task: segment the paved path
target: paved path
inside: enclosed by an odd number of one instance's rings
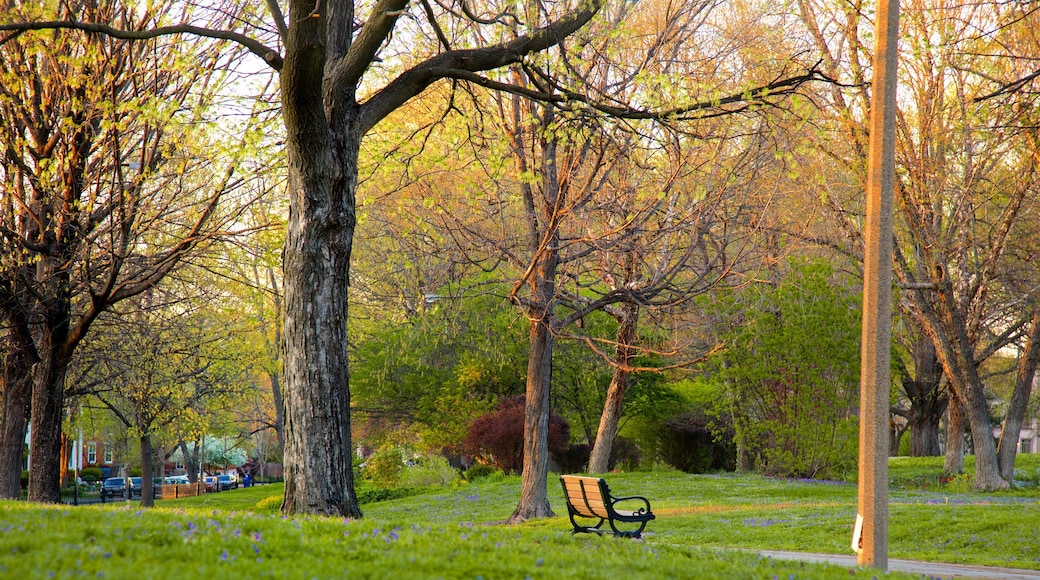
[[[933,578],[967,578],[997,580],[1040,580],[1040,571],[1020,569],[926,562],[910,560],[889,559],[888,570],[899,571],[924,575]],[[830,563],[852,568],[857,566],[856,556],[766,550],[758,552],[764,556],[784,560],[792,560],[819,563]]]

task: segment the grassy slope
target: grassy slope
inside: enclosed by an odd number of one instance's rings
[[[125,577],[183,577],[198,574],[247,574],[251,576],[326,578],[350,576],[375,577],[609,577],[624,576],[826,578],[851,575],[847,570],[760,559],[756,555],[710,550],[715,547],[817,551],[846,554],[855,513],[856,487],[850,484],[775,480],[753,476],[702,476],[668,472],[613,474],[607,479],[619,495],[641,494],[650,498],[657,516],[643,542],[585,535],[571,536],[565,516],[510,527],[495,525],[509,516],[519,496],[519,478],[507,478],[364,506],[366,519],[348,522],[340,518],[283,518],[276,513],[281,486],[259,487],[161,503],[158,509],[143,511],[135,507],[44,507],[22,503],[0,503],[0,577],[34,577],[49,570],[60,576]],[[941,491],[892,491],[890,557],[1022,567],[1040,570],[1040,547],[1034,538],[1040,493],[1036,489],[1003,494],[952,494]],[[566,513],[555,480],[550,480],[550,497],[556,513]],[[893,464],[894,480],[907,467]],[[912,469],[928,471],[929,467],[912,463]]]

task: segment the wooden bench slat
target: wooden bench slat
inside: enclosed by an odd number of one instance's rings
[[[586,499],[588,500],[603,501],[603,498],[598,490],[594,491],[590,490],[586,490],[568,489],[567,492],[568,497],[576,499],[580,501]]]

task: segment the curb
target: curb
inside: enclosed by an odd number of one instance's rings
[[[929,562],[910,560],[889,559],[888,570],[919,574],[934,578],[967,578],[997,580],[1040,580],[1040,571],[1022,569]],[[757,552],[765,557],[781,560],[791,560],[818,563],[829,563],[851,568],[859,567],[855,556],[766,550],[761,550]]]

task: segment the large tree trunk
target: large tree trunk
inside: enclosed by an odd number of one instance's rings
[[[530,348],[525,403],[524,443],[521,493],[518,506],[508,520],[510,524],[523,522],[530,519],[549,517],[554,515],[549,504],[547,492],[549,411],[552,358],[551,311],[550,307],[541,313],[533,313],[530,325]]]
[[[946,448],[943,472],[949,474],[956,474],[963,473],[964,443],[964,426],[965,418],[962,404],[957,396],[951,392],[947,409],[946,442]]]
[[[928,311],[939,316],[933,318],[923,317],[924,329],[932,341],[950,387],[949,419],[946,464],[944,468],[949,474],[963,471],[962,435],[958,430],[966,417],[971,432],[975,462],[974,488],[979,491],[990,491],[1009,488],[1009,483],[1001,478],[984,389],[979,373],[973,345],[977,343],[978,322],[974,315],[966,316],[958,304],[950,281],[940,274],[935,308]]]
[[[910,438],[910,456],[914,457],[937,456],[941,454],[941,448],[939,443],[940,423],[947,406],[947,399],[944,395],[918,400],[917,404],[911,406],[909,420]]]
[[[350,250],[353,231],[353,209],[345,201],[318,203],[317,196],[329,197],[328,186],[318,187],[313,181],[321,181],[321,175],[313,175],[323,164],[321,160],[300,158],[310,153],[296,152],[290,147],[290,175],[291,207],[285,249],[283,254],[286,304],[283,356],[285,363],[284,433],[285,483],[284,514],[305,513],[361,517],[353,487],[347,356],[347,298]]]
[[[1023,351],[1020,355],[1015,387],[1009,401],[1008,408],[999,438],[997,450],[1000,476],[1008,482],[1013,481],[1015,461],[1019,442],[1021,428],[1028,410],[1028,404],[1032,391],[1033,382],[1040,356],[1040,311],[1032,317],[1030,333]]]
[[[622,315],[617,335],[617,345],[615,349],[615,365],[613,372],[595,441],[590,457],[588,469],[589,473],[605,473],[609,471],[609,461],[613,444],[619,429],[624,399],[630,380],[631,373],[629,370],[634,353],[633,346],[635,342],[639,310],[638,305],[625,303],[622,308]]]
[[[31,416],[31,439],[30,448],[31,466],[28,495],[30,501],[53,503],[60,503],[61,462],[62,430],[65,373],[68,361],[60,351],[64,341],[64,335],[58,336],[48,329],[41,331],[41,360],[34,371]]]
[[[345,33],[335,32],[336,39],[326,41],[326,23],[331,36],[335,26],[345,26],[341,12],[349,3],[337,3],[328,23],[320,17],[306,18],[314,6],[303,0],[295,0],[289,13],[292,17],[281,80],[283,116],[287,132],[290,210],[283,256],[285,307],[283,340],[284,380],[285,491],[282,512],[288,514],[306,513],[361,518],[353,483],[347,341],[349,262],[356,218],[354,201],[360,133],[356,106],[348,95],[350,86],[323,91],[327,49],[335,56]]]
[[[32,395],[32,374],[27,354],[23,349],[16,348],[5,357],[4,375],[2,439],[0,439],[0,498],[13,499],[20,498],[20,477],[23,463],[24,445]]]
[[[995,442],[989,417],[988,408],[982,389],[981,382],[971,385],[966,397],[966,410],[973,443],[973,450],[976,462],[974,488],[979,491],[990,491],[1009,488],[1009,483],[1000,474]]]
[[[923,333],[915,343],[913,355],[914,361],[914,377],[903,381],[904,390],[910,402],[910,411],[908,420],[911,437],[910,455],[914,457],[937,456],[941,454],[939,442],[940,422],[946,410],[947,400],[941,389],[942,371],[934,345]]]
[[[967,420],[972,438],[975,466],[974,488],[979,491],[990,491],[1009,488],[1008,482],[1000,477],[995,442],[989,417],[989,411],[975,361],[970,357],[970,350],[965,347],[968,341],[962,340],[960,349],[954,351],[955,360],[951,361],[952,365],[944,367],[951,386],[955,393],[960,411]],[[955,416],[951,414],[951,425],[956,425]],[[959,467],[963,470],[963,455]],[[948,452],[947,461],[951,459]]]
[[[139,440],[140,446],[140,456],[142,468],[141,478],[142,482],[141,501],[140,505],[143,507],[150,507],[154,506],[153,465],[153,450],[150,435],[146,434],[141,436]]]
[[[189,483],[194,484],[198,480],[199,464],[199,446],[198,441],[194,442],[194,451],[189,451],[186,441],[181,441],[178,445],[184,459],[185,470],[189,479]]]

